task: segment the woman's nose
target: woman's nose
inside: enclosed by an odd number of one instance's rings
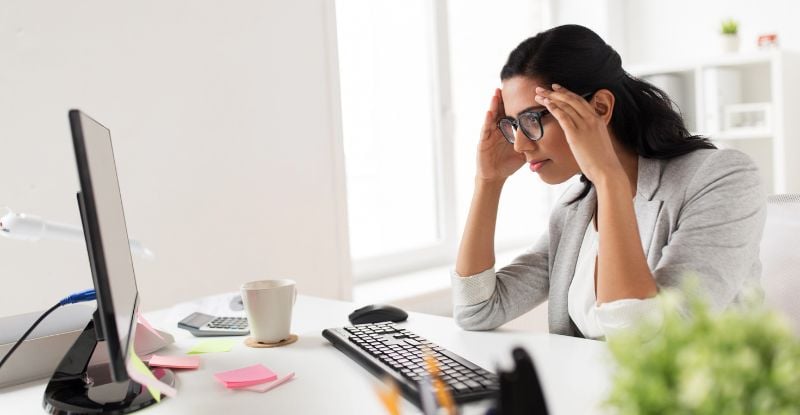
[[[536,143],[528,138],[522,131],[520,128],[515,130],[515,139],[514,148],[516,152],[521,153],[524,151],[534,150],[536,147]]]

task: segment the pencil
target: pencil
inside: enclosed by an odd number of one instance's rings
[[[386,386],[378,386],[376,391],[380,400],[390,415],[400,415],[400,394],[397,386],[391,378],[385,379]]]
[[[457,409],[453,399],[452,395],[440,377],[440,369],[437,361],[434,355],[430,351],[426,351],[425,355],[425,359],[428,372],[429,372],[439,405],[445,409],[449,415],[457,415]]]

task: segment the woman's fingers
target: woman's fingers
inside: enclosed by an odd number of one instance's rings
[[[592,107],[586,99],[579,95],[557,84],[552,84],[553,89],[552,91],[542,88],[542,95],[544,95],[552,100],[563,102],[568,104],[574,108],[577,113],[581,118],[588,119],[591,117],[596,116]]]
[[[561,127],[568,133],[576,131],[577,127],[576,116],[578,121],[579,119],[573,110],[569,112],[560,104],[546,98],[537,95],[537,101],[544,105],[556,119]]]
[[[498,87],[495,91],[495,94],[498,98],[498,108],[497,112],[498,118],[500,117],[504,117],[505,115],[504,104],[501,91]]]
[[[497,129],[497,123],[499,119],[504,116],[504,110],[502,102],[502,97],[499,89],[495,89],[494,94],[491,99],[489,109],[486,113],[483,128],[481,135],[481,140],[489,140]]]
[[[547,105],[553,106],[558,108],[562,111],[568,116],[569,116],[575,126],[576,126],[583,122],[583,118],[578,113],[568,102],[559,101],[550,99],[545,97],[541,95],[537,95],[534,99],[539,103],[547,107],[547,110],[551,108]]]
[[[493,131],[496,128],[494,119],[496,119],[492,111],[487,111],[485,117],[484,123],[481,134],[481,140],[487,140],[490,138]]]

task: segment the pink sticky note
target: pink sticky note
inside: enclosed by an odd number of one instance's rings
[[[291,372],[283,377],[271,382],[260,384],[244,387],[241,389],[263,393],[283,384],[294,378],[295,373]]]
[[[151,356],[148,364],[152,367],[160,367],[180,369],[197,369],[200,364],[200,358],[196,356],[161,356],[155,354]]]
[[[137,319],[138,323],[142,325],[159,338],[163,340],[163,338],[160,333],[151,326],[149,322],[145,319],[141,313],[142,312],[138,312],[137,317]]]
[[[269,382],[274,380],[278,377],[271,370],[260,364],[247,367],[218,373],[214,375],[216,379],[223,383],[227,388],[239,388]]]

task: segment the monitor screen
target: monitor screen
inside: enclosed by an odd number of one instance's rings
[[[90,117],[77,110],[70,110],[69,115],[79,175],[81,191],[78,196],[93,278],[97,296],[100,331],[108,347],[112,379],[119,382],[128,379],[125,364],[131,350],[135,329],[138,295],[114,157],[110,133],[108,129]]]

